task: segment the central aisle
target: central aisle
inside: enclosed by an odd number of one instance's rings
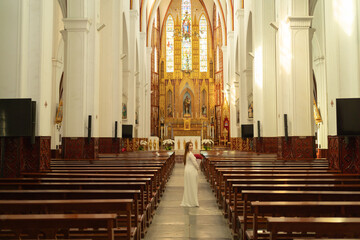
[[[231,232],[221,211],[217,208],[216,200],[210,186],[201,172],[199,176],[199,208],[190,208],[180,207],[183,193],[184,169],[184,165],[181,163],[176,163],[172,174],[169,181],[166,185],[166,189],[152,222],[145,237],[145,240],[153,240],[158,239],[162,240],[173,239],[177,240],[194,239],[223,240],[228,240],[232,239]]]

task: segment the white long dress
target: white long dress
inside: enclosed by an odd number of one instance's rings
[[[181,206],[190,207],[197,207],[199,206],[198,199],[198,174],[199,166],[193,153],[189,152],[187,155],[186,159],[186,163],[184,173],[184,192],[182,201]]]

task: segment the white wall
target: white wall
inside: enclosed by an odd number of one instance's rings
[[[21,25],[21,0],[2,0],[0,3],[0,26],[2,30],[0,44],[0,98],[7,98],[20,97],[19,87],[20,83],[20,79],[21,43],[21,33],[20,29]]]
[[[329,128],[328,135],[337,135],[336,126],[336,98],[343,98],[360,97],[359,61],[359,47],[360,41],[358,37],[359,33],[358,23],[359,21],[356,17],[359,12],[359,5],[356,0],[343,1],[337,0],[330,1],[324,1],[325,11],[325,41],[326,53],[325,57],[326,63],[326,74],[328,86],[328,106]]]

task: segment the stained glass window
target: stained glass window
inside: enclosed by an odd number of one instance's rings
[[[182,45],[181,49],[182,59],[182,70],[191,70],[192,66],[192,48],[191,27],[191,0],[182,0],[181,12],[182,18]]]
[[[169,15],[169,16],[166,23],[166,71],[169,72],[174,72],[174,23],[173,19],[171,15]]]
[[[207,24],[206,19],[204,15],[201,16],[199,24],[200,34],[199,33],[200,37],[199,43],[200,47],[200,72],[207,72]]]

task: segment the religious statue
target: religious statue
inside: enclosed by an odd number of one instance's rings
[[[169,104],[167,108],[167,113],[168,117],[172,117],[172,111],[171,104]]]
[[[250,103],[248,107],[248,118],[253,118],[253,103]]]
[[[190,17],[188,12],[186,12],[182,24],[183,37],[187,40],[191,39],[190,38]]]
[[[207,108],[205,104],[203,104],[202,107],[202,114],[203,116],[207,116]]]
[[[185,98],[183,103],[184,107],[184,114],[191,114],[190,109],[191,100],[190,100],[189,96],[185,96],[187,97]]]
[[[123,103],[122,106],[122,119],[127,119],[127,107],[125,103]]]

